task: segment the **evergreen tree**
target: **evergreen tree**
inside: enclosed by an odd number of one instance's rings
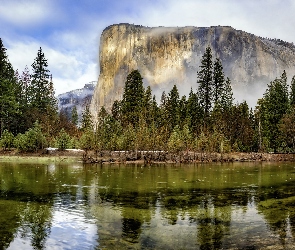
[[[265,114],[261,114],[264,118],[262,130],[265,137],[268,138],[269,143],[269,147],[276,152],[280,145],[279,138],[279,128],[278,126],[281,119],[287,111],[289,107],[288,88],[287,81],[286,72],[284,71],[280,79],[276,79],[268,85],[268,87],[264,95],[264,103],[265,107],[264,110]]]
[[[212,101],[213,81],[212,76],[213,68],[212,55],[211,48],[207,47],[201,61],[200,70],[197,75],[198,75],[198,78],[197,82],[199,83],[198,92],[198,96],[200,104],[204,111],[204,117],[206,120],[209,116],[212,106]]]
[[[290,89],[291,87],[290,96],[290,105],[293,106],[295,105],[295,76],[293,76],[291,82]]]
[[[187,107],[187,103],[186,96],[182,96],[182,97],[179,101],[178,114],[179,112],[179,121],[178,125],[179,124],[181,128],[187,123],[187,111],[188,113]]]
[[[17,133],[15,127],[13,127],[15,119],[19,117],[20,111],[19,112],[18,94],[19,88],[18,83],[18,79],[16,79],[14,71],[10,63],[6,54],[6,49],[3,44],[1,37],[0,39],[0,137],[5,128],[6,130]]]
[[[27,66],[26,66],[19,78],[19,82],[20,92],[19,91],[20,97],[19,103],[21,115],[17,121],[19,128],[19,133],[23,133],[29,129],[32,125],[33,124],[30,119],[32,110],[30,109],[29,104],[29,95],[28,91],[30,84],[31,80],[30,76],[30,72]]]
[[[56,112],[56,100],[54,96],[54,91],[53,87],[52,78],[48,69],[48,63],[43,52],[41,46],[37,53],[37,56],[34,61],[32,65],[33,72],[31,76],[31,83],[29,87],[29,100],[30,106],[38,111],[39,115],[44,114],[49,115]]]
[[[228,77],[224,83],[223,90],[220,97],[220,105],[223,110],[223,111],[228,110],[233,106],[233,101],[234,101],[232,89],[231,84],[231,82],[229,78]]]
[[[225,77],[224,76],[223,67],[219,58],[218,60],[218,57],[214,63],[213,72],[213,84],[212,88],[213,96],[213,101],[215,105],[221,102],[221,98],[223,94],[224,90]]]
[[[127,80],[126,80],[124,89],[122,103],[121,101],[122,107],[122,111],[123,119],[126,124],[131,123],[134,127],[138,123],[140,112],[141,114],[143,104],[144,90],[142,78],[140,73],[138,70],[134,70],[127,76]]]
[[[93,122],[91,112],[90,114],[89,103],[85,108],[83,112],[82,113],[81,127],[82,131],[91,130],[93,130]]]
[[[203,119],[203,111],[199,104],[198,100],[198,96],[191,88],[187,102],[187,119],[189,127],[193,133],[196,133]]]
[[[77,108],[78,107],[74,106],[71,113],[71,120],[73,124],[77,126],[78,124],[78,115]]]
[[[254,137],[253,139],[254,132],[248,105],[246,101],[245,101],[241,103],[234,106],[233,105],[232,112],[232,116],[230,120],[230,125],[228,129],[229,129],[230,133],[227,133],[227,137],[230,139],[233,146],[234,150],[239,151],[247,152],[252,151],[253,146],[254,142],[253,143]]]
[[[121,102],[117,100],[115,100],[113,104],[111,109],[111,113],[114,119],[120,122],[122,122],[122,115]]]
[[[179,125],[180,120],[179,105],[180,101],[179,98],[179,94],[178,89],[176,85],[175,84],[170,92],[169,92],[165,107],[167,114],[167,120],[169,128],[169,131],[172,131],[176,125]]]
[[[282,117],[282,118],[279,124],[279,130],[281,138],[286,147],[285,146],[284,152],[295,152],[295,107],[293,106],[291,106],[290,111]]]
[[[148,86],[144,93],[143,100],[143,112],[146,123],[149,125],[152,123],[153,119],[153,102],[152,91],[150,86]]]

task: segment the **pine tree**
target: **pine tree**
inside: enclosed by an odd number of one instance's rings
[[[117,100],[115,100],[113,104],[111,109],[111,113],[114,119],[120,122],[122,121],[122,111],[121,106],[122,108],[121,102]]]
[[[290,95],[290,105],[293,106],[295,105],[295,76],[293,76],[291,81],[290,90],[291,88]]]
[[[212,77],[213,69],[212,55],[211,48],[207,46],[205,53],[202,58],[200,67],[200,71],[198,73],[198,78],[197,82],[199,83],[198,92],[198,96],[200,104],[204,111],[204,119],[208,118],[212,107],[212,101],[213,81]]]
[[[86,105],[86,106],[83,112],[82,113],[81,127],[82,131],[93,130],[93,123],[92,116],[90,112],[89,105]]]
[[[288,89],[286,73],[285,70],[280,78],[275,80],[269,84],[267,89],[264,95],[264,100],[265,108],[263,111],[266,113],[262,115],[264,118],[262,130],[264,136],[268,139],[269,143],[269,147],[276,152],[280,145],[279,138],[279,129],[278,125],[282,117],[286,114],[289,107]]]
[[[180,119],[179,106],[180,102],[178,89],[176,85],[175,84],[170,92],[169,91],[168,97],[166,101],[167,119],[168,124],[170,131],[172,131],[174,127],[180,123]]]
[[[77,126],[78,124],[78,115],[77,108],[78,107],[74,106],[71,113],[71,121],[73,124]]]
[[[144,93],[143,100],[143,110],[144,118],[147,124],[150,125],[152,123],[153,119],[153,102],[152,91],[150,86],[148,86]]]
[[[223,67],[219,58],[217,58],[214,63],[213,74],[213,86],[212,90],[213,94],[213,100],[215,105],[221,102],[221,97],[224,91],[224,85],[225,79],[223,69]]]
[[[138,70],[134,70],[127,76],[127,80],[126,80],[124,89],[122,103],[121,101],[122,107],[122,111],[123,119],[126,124],[131,123],[134,127],[138,123],[140,112],[141,114],[143,104],[144,90],[142,78],[140,73]]]
[[[40,113],[47,114],[56,111],[56,100],[54,96],[54,91],[53,87],[52,78],[48,69],[48,63],[43,52],[41,46],[38,51],[37,56],[34,61],[32,65],[33,72],[31,76],[31,83],[29,87],[29,98],[30,96],[29,102],[31,107],[37,109]]]
[[[16,125],[14,121],[18,118],[20,113],[19,108],[18,97],[19,95],[18,90],[19,92],[18,80],[15,76],[15,73],[10,63],[6,54],[6,49],[3,44],[1,37],[0,40],[0,137],[5,129],[12,132],[18,132],[15,126]]]
[[[229,78],[227,78],[224,84],[223,90],[220,97],[220,105],[223,110],[223,111],[228,110],[233,106],[233,101],[234,101],[232,88],[231,86],[231,82]]]
[[[26,66],[19,78],[19,87],[20,89],[19,94],[20,98],[19,103],[21,115],[18,120],[17,122],[19,127],[19,133],[23,133],[29,129],[32,125],[33,123],[30,119],[32,110],[30,109],[29,104],[29,95],[28,91],[30,84],[31,81],[30,74],[28,67]]]
[[[190,130],[194,133],[196,133],[203,119],[203,111],[199,104],[198,97],[198,96],[191,88],[187,102],[187,117],[188,123]]]

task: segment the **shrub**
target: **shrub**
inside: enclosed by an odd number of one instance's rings
[[[69,134],[64,131],[66,130],[62,129],[59,134],[57,138],[56,139],[56,143],[59,150],[65,150],[66,148],[70,148],[71,146],[71,138]]]
[[[80,148],[86,151],[87,154],[87,151],[93,149],[93,143],[94,133],[93,131],[88,129],[89,130],[86,130],[80,138],[79,144]]]
[[[0,139],[0,146],[5,150],[10,150],[11,146],[12,148],[13,146],[14,137],[12,133],[7,130],[4,130]]]
[[[41,127],[38,122],[35,122],[33,128],[31,128],[23,134],[18,134],[14,140],[14,144],[17,149],[21,151],[29,152],[33,152],[38,150],[44,148],[46,144],[46,140],[41,130]]]

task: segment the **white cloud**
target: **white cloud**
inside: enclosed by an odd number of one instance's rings
[[[28,26],[39,24],[44,21],[48,19],[53,12],[53,9],[49,2],[44,0],[38,0],[31,1],[25,0],[2,0],[0,6],[0,19],[12,24],[23,27]]]
[[[54,87],[57,95],[74,89],[81,88],[87,83],[91,81],[96,81],[98,77],[97,63],[90,60],[87,57],[83,59],[83,53],[80,51],[62,51],[55,48],[48,47],[48,45],[40,44],[36,41],[29,40],[24,42],[11,42],[7,49],[7,55],[14,68],[19,70],[20,74],[27,65],[31,71],[31,65],[36,57],[38,50],[41,46],[46,58],[48,61],[48,68],[53,76]]]
[[[119,1],[88,1],[88,10],[83,2],[73,3],[69,8],[66,1],[52,0],[0,0],[0,29],[4,44],[8,48],[7,53],[13,66],[21,72],[27,64],[30,67],[41,45],[49,64],[49,68],[53,76],[57,94],[74,89],[83,87],[84,83],[98,79],[98,60],[99,38],[102,31],[108,25],[125,22],[149,26],[197,26],[228,25],[257,35],[274,38],[280,38],[287,41],[295,42],[295,33],[290,32],[295,25],[293,14],[295,10],[295,3],[291,0],[282,1],[276,0],[245,0],[240,1],[232,0],[168,0],[147,0],[137,1],[133,0]],[[35,25],[39,26],[35,37],[33,29]]]
[[[85,84],[93,81],[97,81],[98,77],[97,70],[97,64],[95,63],[90,63],[86,65],[84,65],[84,69],[78,73],[76,77],[67,77],[69,78],[61,77],[53,77],[53,80],[56,92],[56,95],[70,91],[76,89],[82,88]]]
[[[155,6],[151,5],[145,6],[144,10],[141,10],[141,17],[135,17],[138,24],[150,26],[196,26],[203,27],[219,25],[228,25],[234,28],[243,30],[247,32],[262,36],[274,38],[278,38],[295,43],[295,34],[291,32],[295,24],[294,14],[295,10],[295,6],[294,1],[288,0],[283,2],[278,0],[270,0],[266,1],[256,0],[239,1],[233,0],[197,0],[187,0],[183,1],[173,0],[166,1],[162,0]]]

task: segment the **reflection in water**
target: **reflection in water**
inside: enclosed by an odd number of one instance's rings
[[[26,165],[1,163],[0,170],[0,247],[10,249],[228,249],[291,248],[294,243],[295,225],[295,166],[286,164],[278,166],[269,164],[189,165],[180,166],[166,165],[143,166],[139,165],[94,165],[90,166],[74,165]]]

